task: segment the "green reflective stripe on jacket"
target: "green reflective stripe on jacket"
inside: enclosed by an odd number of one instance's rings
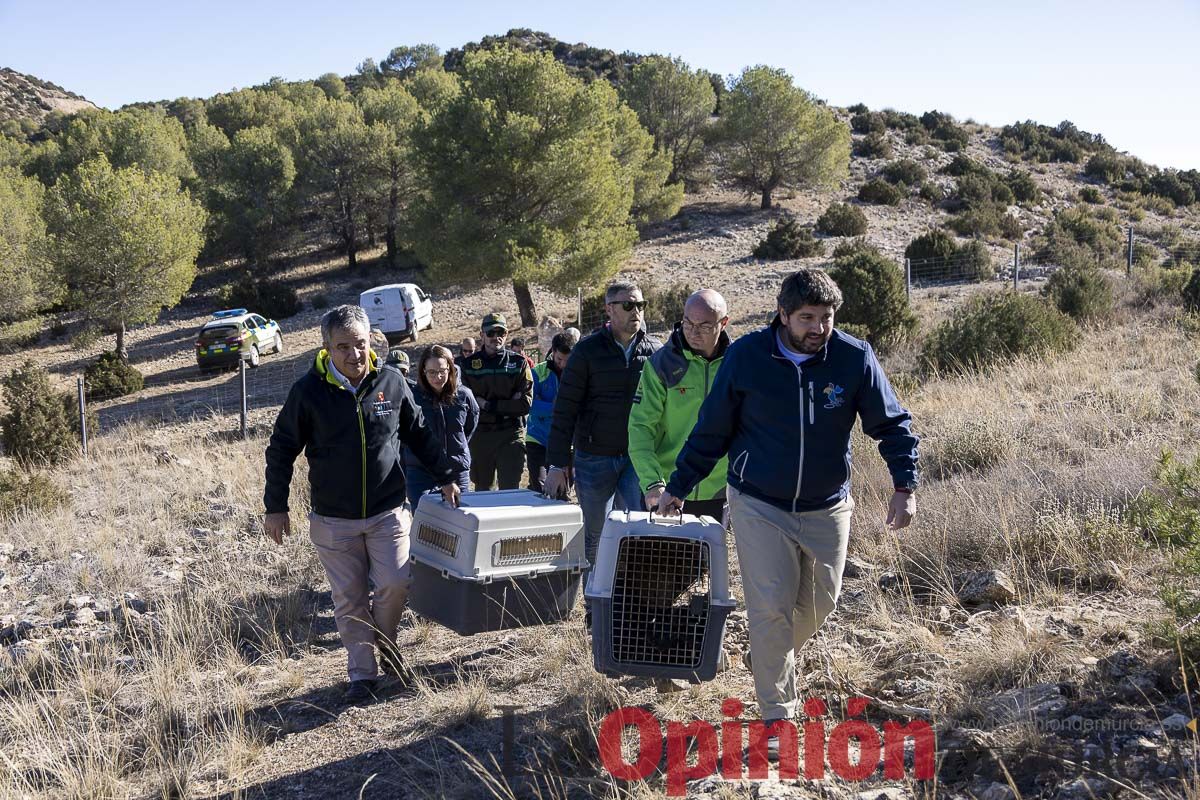
[[[723,358],[708,361],[685,349],[687,373],[668,390],[650,363],[643,369],[629,419],[629,441],[628,452],[643,492],[654,483],[665,483],[675,468],[675,460],[697,420],[700,408],[711,387]],[[721,496],[726,484],[727,458],[723,457],[686,499],[707,500]]]

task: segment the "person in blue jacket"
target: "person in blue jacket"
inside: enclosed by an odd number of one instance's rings
[[[441,444],[444,452],[456,471],[455,480],[463,491],[468,491],[471,457],[468,443],[476,428],[479,415],[478,405],[472,392],[460,384],[458,373],[452,354],[445,347],[434,345],[425,349],[417,363],[417,375],[413,387],[413,396],[421,410],[426,424]],[[403,454],[407,494],[410,505],[415,510],[421,495],[436,487],[436,482],[411,449],[406,447]]]
[[[918,437],[911,431],[911,415],[900,403],[869,344],[834,328],[834,316],[843,299],[839,288],[823,270],[808,267],[791,274],[784,280],[777,298],[777,315],[770,325],[732,342],[659,502],[659,513],[679,513],[683,501],[723,455],[728,455],[728,497],[748,616],[751,664],[760,712],[767,722],[795,716],[799,710],[794,655],[834,608],[840,591],[854,501],[850,495],[851,431],[859,418],[864,432],[876,441],[890,473],[893,486],[885,523],[894,531],[908,526],[916,510],[914,494],[918,478]]]
[[[553,337],[547,359],[533,367],[533,399],[526,432],[526,450],[530,489],[537,492],[543,492],[544,469],[546,464],[546,445],[548,441],[555,397],[558,392],[559,380],[575,342],[574,338],[566,332],[560,332]]]

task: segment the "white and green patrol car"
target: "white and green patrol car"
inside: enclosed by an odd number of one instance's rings
[[[195,343],[197,362],[202,372],[237,365],[238,361],[245,360],[252,368],[260,364],[260,356],[267,353],[281,353],[283,349],[283,340],[278,323],[249,312],[244,308],[216,311],[212,319],[201,327]]]

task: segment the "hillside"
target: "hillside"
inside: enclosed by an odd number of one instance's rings
[[[1184,309],[1178,283],[1200,259],[1200,203],[1171,201],[1150,173],[1106,181],[1087,173],[1096,138],[1067,127],[1002,129],[893,112],[837,108],[834,113],[854,130],[849,172],[834,186],[778,191],[771,209],[717,181],[686,196],[678,215],[643,227],[619,275],[656,291],[713,287],[728,298],[735,339],[770,318],[781,279],[799,266],[830,266],[835,250],[857,239],[816,228],[833,203],[862,214],[862,238],[902,269],[910,242],[936,228],[988,259],[978,281],[958,278],[959,255],[917,260],[910,304],[918,323],[912,338],[882,353],[883,363],[922,438],[918,517],[900,536],[885,528],[882,511],[892,485],[873,441],[855,433],[851,556],[839,608],[798,659],[804,694],[827,702],[824,729],[831,741],[858,696],[871,726],[927,719],[939,734],[935,784],[888,776],[758,781],[713,777],[689,782],[686,794],[698,800],[808,800],[1200,798],[1200,739],[1186,728],[1200,707],[1194,671],[1182,668],[1171,631],[1200,608],[1200,533],[1195,527],[1200,471],[1173,477],[1159,466],[1164,450],[1191,466],[1200,422],[1200,317]],[[325,227],[302,214],[269,267],[271,278],[297,293],[301,310],[280,320],[287,348],[246,373],[249,437],[237,435],[241,397],[237,373],[199,374],[194,339],[242,268],[240,257],[208,258],[182,301],[127,333],[131,363],[146,376],[142,391],[93,404],[89,456],[28,473],[0,463],[0,797],[427,798],[658,798],[667,786],[663,771],[642,782],[619,782],[601,767],[596,737],[604,715],[621,706],[643,707],[660,720],[722,722],[724,698],[742,699],[746,718],[756,718],[744,607],[731,614],[724,641],[730,667],[710,682],[662,695],[644,678],[606,678],[594,670],[580,602],[565,623],[463,637],[413,613],[405,616],[399,642],[417,680],[384,683],[378,703],[350,707],[343,699],[345,655],[334,628],[331,593],[307,535],[307,466],[301,458],[293,484],[291,537],[275,547],[262,532],[263,452],[276,414],[292,382],[312,365],[323,311],[381,283],[415,280],[434,298],[434,326],[403,346],[413,357],[429,344],[457,345],[493,309],[517,319],[511,285],[435,283],[417,266],[387,266],[383,243],[364,239],[357,268],[350,268]],[[923,343],[973,296],[1012,287],[1018,257],[1017,290],[1039,298],[1055,270],[1084,263],[1113,289],[1104,315],[1079,325],[1075,349],[1054,356],[1027,354],[984,370],[949,375],[920,369]],[[0,329],[10,360],[43,364],[57,388],[67,390],[114,340],[88,333],[74,312],[59,310]],[[575,74],[617,79],[632,57],[512,30],[504,38],[563,59]],[[753,257],[754,247],[785,218],[810,230],[820,253],[776,261]],[[538,312],[573,320],[578,296],[533,287]],[[514,707],[515,778],[502,778],[505,707]],[[741,601],[741,575],[733,553],[730,586]],[[1126,237],[1132,228],[1134,263],[1127,271]],[[1137,514],[1147,508],[1160,516],[1153,527]]]
[[[97,106],[85,98],[50,82],[3,67],[0,71],[0,124],[10,121],[27,120],[40,124],[51,112],[72,113]]]

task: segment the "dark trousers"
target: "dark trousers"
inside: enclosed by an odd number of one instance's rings
[[[476,431],[470,440],[471,462],[470,477],[476,491],[489,491],[497,481],[499,489],[518,489],[525,466],[525,432],[523,427],[497,430]]]
[[[539,493],[543,491],[543,485],[540,475],[542,468],[546,466],[546,449],[544,445],[532,440],[526,440],[526,454],[529,477],[529,488]]]

